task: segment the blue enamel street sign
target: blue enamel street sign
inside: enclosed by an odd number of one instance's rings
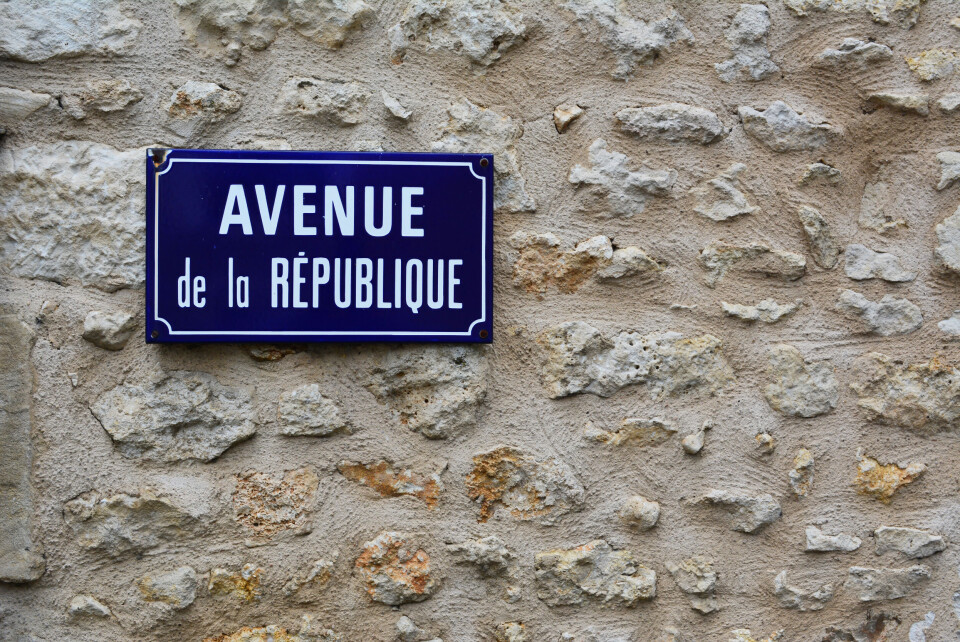
[[[148,342],[265,341],[409,341],[488,342],[492,340],[492,244],[493,156],[486,154],[355,153],[170,149],[147,151],[147,247],[146,330]]]

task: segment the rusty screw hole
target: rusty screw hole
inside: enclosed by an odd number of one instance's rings
[[[152,149],[151,152],[153,159],[154,164],[157,168],[164,163],[166,155],[166,150],[160,149]]]
[[[155,339],[156,338],[159,336],[159,332],[157,330],[153,330],[151,333],[151,337]]]
[[[488,330],[484,329],[479,331],[479,337],[482,339],[486,339],[488,336]]]
[[[483,157],[480,161],[480,166],[483,167],[487,167],[489,163],[488,159],[484,158]]]

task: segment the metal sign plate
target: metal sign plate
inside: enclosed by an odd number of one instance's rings
[[[403,341],[490,342],[492,338],[492,257],[493,157],[489,154],[433,154],[196,150],[147,150],[147,217],[146,330],[148,342],[279,341]]]

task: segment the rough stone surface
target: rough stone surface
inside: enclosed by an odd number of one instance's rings
[[[794,468],[788,474],[789,482],[794,493],[799,497],[804,497],[809,495],[813,486],[815,461],[813,455],[809,450],[802,448],[797,453],[794,459]]]
[[[798,182],[801,186],[821,181],[825,181],[831,185],[836,185],[840,183],[842,176],[842,172],[838,169],[824,162],[818,162],[807,165]]]
[[[189,606],[195,601],[198,584],[198,577],[196,572],[191,566],[183,566],[168,572],[155,575],[144,575],[137,580],[137,586],[144,601],[165,603],[178,610]]]
[[[227,569],[219,568],[211,569],[207,588],[211,595],[231,598],[243,602],[259,601],[262,597],[263,591],[262,581],[263,569],[253,564],[247,563],[242,566],[239,571],[233,572]]]
[[[867,98],[868,104],[876,108],[881,107],[888,107],[897,111],[916,114],[920,116],[925,116],[929,115],[929,98],[927,95],[915,94],[910,94],[895,92],[878,92],[870,94]]]
[[[897,209],[891,199],[891,189],[887,183],[880,181],[873,183],[867,183],[864,187],[863,195],[861,202],[858,223],[861,228],[871,230],[883,234],[907,227],[906,221],[898,215]]]
[[[845,274],[850,278],[856,280],[879,279],[891,282],[906,282],[913,281],[918,275],[905,269],[898,257],[890,253],[877,252],[859,244],[847,245],[845,252]]]
[[[762,243],[752,243],[745,245],[734,245],[721,241],[714,241],[705,246],[699,254],[698,261],[706,272],[705,281],[708,287],[713,287],[730,272],[780,279],[786,281],[794,281],[802,277],[806,270],[806,260],[802,255],[774,248]]]
[[[294,77],[285,82],[277,99],[277,110],[283,113],[294,114],[343,125],[355,125],[365,120],[364,112],[370,96],[362,85],[356,82],[343,80],[331,80],[303,77]]]
[[[859,492],[877,499],[884,503],[890,503],[893,497],[902,486],[912,483],[926,471],[926,467],[923,463],[908,462],[885,464],[871,457],[858,452],[858,460],[855,484]]]
[[[83,87],[65,93],[60,96],[60,104],[69,115],[78,120],[84,120],[90,111],[102,114],[108,114],[124,110],[142,100],[144,96],[143,91],[125,79],[108,80],[87,82]]]
[[[628,168],[629,158],[624,154],[607,150],[607,142],[603,139],[597,139],[589,147],[589,167],[577,164],[571,169],[568,179],[572,184],[585,189],[597,203],[604,203],[593,211],[605,218],[629,218],[644,211],[647,202],[651,197],[663,195],[674,185],[678,173],[672,169],[654,170],[644,166],[635,171]]]
[[[486,397],[488,370],[484,351],[478,347],[454,346],[427,347],[411,350],[398,349],[391,352],[375,369],[368,387],[381,403],[385,403],[400,423],[430,439],[443,439],[456,436],[474,427],[477,423],[480,407]]]
[[[313,616],[303,614],[299,630],[290,630],[278,625],[269,625],[262,627],[243,627],[231,633],[202,638],[204,642],[347,642],[345,637],[331,629],[324,628],[316,622]]]
[[[617,446],[628,444],[644,447],[660,445],[673,437],[677,434],[678,429],[659,418],[648,419],[638,418],[626,418],[616,430],[610,431],[599,428],[591,423],[586,424],[585,437],[592,441]]]
[[[908,334],[919,329],[923,321],[921,310],[907,299],[901,299],[887,293],[879,302],[871,301],[861,294],[848,290],[843,290],[839,297],[835,308],[849,318],[859,320],[864,331],[884,336],[891,336]]]
[[[821,12],[830,11],[841,13],[867,12],[872,20],[882,25],[896,24],[904,28],[909,28],[915,25],[920,15],[921,6],[925,0],[845,0],[841,2],[835,2],[831,0],[784,0],[784,5],[799,16],[804,16],[811,12]]]
[[[625,131],[629,132],[644,140],[650,141],[693,142],[705,145],[713,142],[724,136],[727,132],[717,114],[706,109],[681,103],[671,103],[645,107],[626,108],[616,112],[615,117]]]
[[[767,109],[760,111],[748,106],[741,106],[738,112],[744,131],[749,135],[776,152],[811,150],[824,146],[839,133],[836,128],[823,122],[819,118],[798,113],[783,101],[774,101]]]
[[[726,221],[742,215],[757,213],[761,208],[751,205],[748,201],[747,195],[742,191],[743,185],[738,176],[746,171],[747,167],[741,163],[736,163],[728,168],[725,172],[714,178],[708,180],[691,190],[695,203],[694,209],[698,214],[714,221]]]
[[[422,40],[427,50],[436,49],[445,49],[467,57],[473,63],[479,65],[489,65],[496,61],[507,51],[523,41],[527,29],[520,4],[511,2],[490,2],[483,0],[412,0],[407,6],[398,22],[387,31],[393,62],[398,63],[403,61],[411,44]]]
[[[595,540],[572,549],[560,549],[536,553],[534,566],[538,598],[550,606],[581,605],[589,598],[611,605],[634,606],[640,601],[654,598],[656,594],[656,573],[638,562],[630,551],[614,550],[605,540]]]
[[[568,104],[564,103],[556,107],[553,113],[553,119],[555,127],[559,133],[564,133],[570,127],[573,122],[581,117],[585,112],[581,107],[575,104]]]
[[[834,66],[863,66],[886,62],[894,58],[893,51],[886,45],[872,41],[865,41],[854,38],[845,38],[839,47],[824,50],[818,57],[821,66],[825,67]]]
[[[0,582],[30,582],[40,578],[46,569],[42,546],[34,539],[32,523],[35,507],[31,482],[32,461],[31,432],[31,398],[34,385],[34,373],[28,358],[36,339],[33,330],[14,315],[3,313],[0,317],[0,363],[6,364],[0,371],[0,445],[5,463],[0,469]]]
[[[395,468],[390,462],[380,460],[367,464],[345,461],[340,462],[337,466],[338,471],[346,478],[352,481],[369,487],[384,497],[408,496],[421,500],[430,508],[435,508],[444,489],[439,473],[421,475],[409,469]]]
[[[937,106],[943,113],[952,113],[959,109],[960,109],[960,94],[956,93],[942,95],[937,101]]]
[[[310,531],[309,514],[319,482],[315,473],[308,469],[302,468],[287,472],[281,480],[260,472],[253,472],[237,475],[233,501],[236,521],[258,538],[270,538],[284,531],[293,531],[301,535]]]
[[[315,560],[306,565],[302,570],[296,572],[283,586],[283,594],[298,603],[312,603],[320,601],[323,593],[327,588],[332,576],[337,555],[334,555],[332,560],[324,559]]]
[[[618,516],[622,522],[641,531],[645,531],[654,527],[659,519],[660,513],[660,506],[657,502],[648,500],[641,496],[632,496],[625,501],[618,512]]]
[[[335,403],[321,393],[319,384],[305,384],[281,394],[278,404],[277,416],[281,434],[288,436],[328,436],[339,432],[350,433],[352,428]]]
[[[839,259],[840,247],[833,235],[832,228],[817,209],[807,206],[801,206],[798,210],[798,215],[806,235],[814,262],[820,267],[826,269],[831,269],[835,267]]]
[[[473,468],[465,478],[467,493],[470,499],[480,504],[479,522],[486,522],[494,515],[496,504],[501,504],[516,520],[531,520],[547,525],[553,525],[566,514],[581,507],[584,497],[584,489],[571,468],[559,459],[553,458],[537,459],[514,448],[502,446],[473,458]]]
[[[782,514],[780,504],[769,494],[753,496],[742,493],[714,489],[709,491],[696,502],[720,506],[731,515],[731,528],[736,531],[747,533],[753,533],[757,532],[766,526],[779,520]]]
[[[929,569],[922,565],[903,568],[882,568],[850,567],[846,585],[847,590],[853,591],[861,602],[868,602],[900,599],[914,592],[924,583],[930,580],[931,575]]]
[[[730,26],[725,31],[725,37],[732,52],[732,57],[724,62],[714,65],[721,80],[731,82],[741,78],[756,81],[764,80],[777,74],[781,69],[771,58],[767,46],[767,37],[771,22],[768,8],[762,4],[741,4],[739,10]]]
[[[233,445],[255,435],[256,428],[250,416],[249,393],[242,389],[225,386],[207,373],[177,371],[163,374],[143,384],[124,383],[108,391],[98,398],[91,408],[94,415],[116,444],[120,453],[125,457],[170,462],[192,459],[203,461],[212,461]]]
[[[711,561],[701,556],[696,556],[675,563],[668,561],[666,565],[678,587],[682,592],[688,595],[693,609],[703,614],[707,614],[719,610],[719,604],[715,595],[718,574],[714,569]]]
[[[769,371],[774,380],[764,390],[765,397],[772,408],[784,414],[797,417],[815,417],[829,412],[835,408],[839,399],[839,386],[836,378],[833,364],[829,361],[807,362],[796,348],[781,343],[769,350]]]
[[[807,526],[805,530],[806,543],[805,548],[806,552],[852,552],[858,549],[862,545],[862,540],[854,536],[844,534],[828,535],[815,526]]]
[[[876,554],[881,555],[888,552],[895,552],[900,553],[909,558],[920,559],[937,553],[946,549],[947,545],[945,538],[925,530],[903,527],[896,527],[882,526],[874,531]]]
[[[937,80],[951,76],[955,71],[958,61],[958,52],[954,49],[930,49],[922,52],[912,57],[907,57],[906,61],[909,67],[921,81],[928,81]]]
[[[945,151],[937,154],[937,159],[940,164],[941,174],[940,180],[936,187],[938,190],[942,190],[951,185],[960,178],[960,152]]]
[[[955,213],[937,225],[935,229],[938,243],[935,249],[935,256],[943,267],[956,273],[960,273],[960,207]]]
[[[523,124],[507,116],[503,116],[464,99],[447,107],[449,120],[442,130],[440,138],[432,144],[431,151],[453,153],[491,153],[495,154],[494,171],[494,206],[497,211],[506,213],[531,212],[536,209],[536,203],[527,191],[526,180],[521,172],[521,164],[516,145],[524,133]]]
[[[114,351],[123,349],[131,337],[136,327],[133,315],[120,311],[111,312],[97,311],[90,311],[84,321],[83,338],[97,346],[105,349]]]
[[[626,80],[633,76],[638,66],[651,64],[676,42],[691,42],[695,39],[681,17],[675,10],[653,21],[637,20],[627,10],[628,6],[612,0],[564,0],[561,5],[573,13],[585,33],[596,33],[591,29],[597,29],[603,42],[616,58],[617,62],[611,74],[615,79]]]
[[[549,395],[554,398],[580,393],[588,393],[606,398],[627,385],[646,383],[653,396],[665,396],[703,387],[713,394],[734,382],[733,372],[723,356],[721,340],[709,335],[687,339],[675,332],[646,336],[633,332],[624,332],[608,339],[597,329],[583,322],[569,322],[543,332],[539,339],[545,353],[541,373],[542,380]]]
[[[412,110],[405,107],[403,105],[400,101],[389,94],[385,90],[381,90],[381,98],[384,105],[389,112],[395,117],[401,120],[406,120],[410,118],[412,114]]]
[[[72,618],[94,617],[95,618],[108,618],[112,616],[112,613],[108,607],[94,597],[89,595],[80,594],[73,597],[68,606],[68,615]]]
[[[960,336],[960,310],[955,310],[951,316],[939,322],[938,323],[938,328],[944,333],[952,337]]]
[[[825,584],[811,590],[805,590],[788,584],[787,571],[782,571],[774,578],[774,592],[782,607],[797,610],[802,612],[822,610],[833,597],[834,591],[832,584]]]
[[[373,540],[365,544],[362,551],[355,564],[366,587],[367,592],[373,601],[394,606],[406,603],[423,601],[428,598],[439,588],[440,582],[432,573],[430,556],[407,535],[395,532],[383,532]]]
[[[937,358],[925,363],[904,365],[881,353],[869,353],[857,362],[857,378],[850,386],[859,398],[858,404],[873,422],[898,426],[924,433],[930,433],[955,429],[957,420],[960,415],[960,383],[957,369]]]
[[[198,133],[207,125],[219,122],[229,115],[238,111],[242,104],[242,98],[239,93],[227,89],[215,83],[189,81],[175,90],[165,106],[165,111],[170,116],[169,128],[178,135],[189,137]]]
[[[774,323],[795,313],[803,304],[802,300],[782,305],[773,299],[765,299],[754,305],[732,304],[721,300],[721,308],[727,315],[739,318],[746,321],[754,322],[759,321],[763,323]]]
[[[15,276],[67,284],[77,282],[110,292],[123,288],[141,286],[144,278],[145,231],[143,151],[120,151],[100,143],[71,141],[0,151],[0,239],[3,265]]]
[[[50,104],[54,98],[48,94],[37,93],[30,91],[25,91],[8,87],[0,87],[0,124],[11,124],[21,121],[34,112]]]

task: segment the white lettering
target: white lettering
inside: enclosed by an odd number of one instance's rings
[[[239,184],[232,184],[229,188],[225,207],[223,213],[219,230],[219,234],[223,235],[227,234],[231,225],[240,225],[244,235],[252,235],[253,232],[243,186]],[[239,211],[234,213],[235,206]]]
[[[422,215],[423,211],[423,207],[416,207],[412,205],[412,196],[423,195],[424,191],[423,187],[401,187],[401,235],[407,237],[424,237],[424,232],[422,228],[412,228],[411,217]]]
[[[316,214],[316,207],[313,205],[306,205],[304,202],[304,195],[316,193],[316,186],[306,185],[294,185],[294,235],[317,235],[317,227],[304,225],[304,214]]]
[[[324,193],[324,235],[333,236],[333,219],[334,213],[342,236],[354,236],[354,186],[346,186],[346,208],[341,200],[338,188],[332,185],[326,185]]]
[[[259,208],[261,221],[265,235],[275,235],[279,220],[280,208],[285,191],[285,185],[278,185],[273,205],[272,210],[268,210],[268,205],[266,197],[265,189],[263,185],[255,185],[255,190]],[[301,205],[302,203],[302,193],[301,195]]]

